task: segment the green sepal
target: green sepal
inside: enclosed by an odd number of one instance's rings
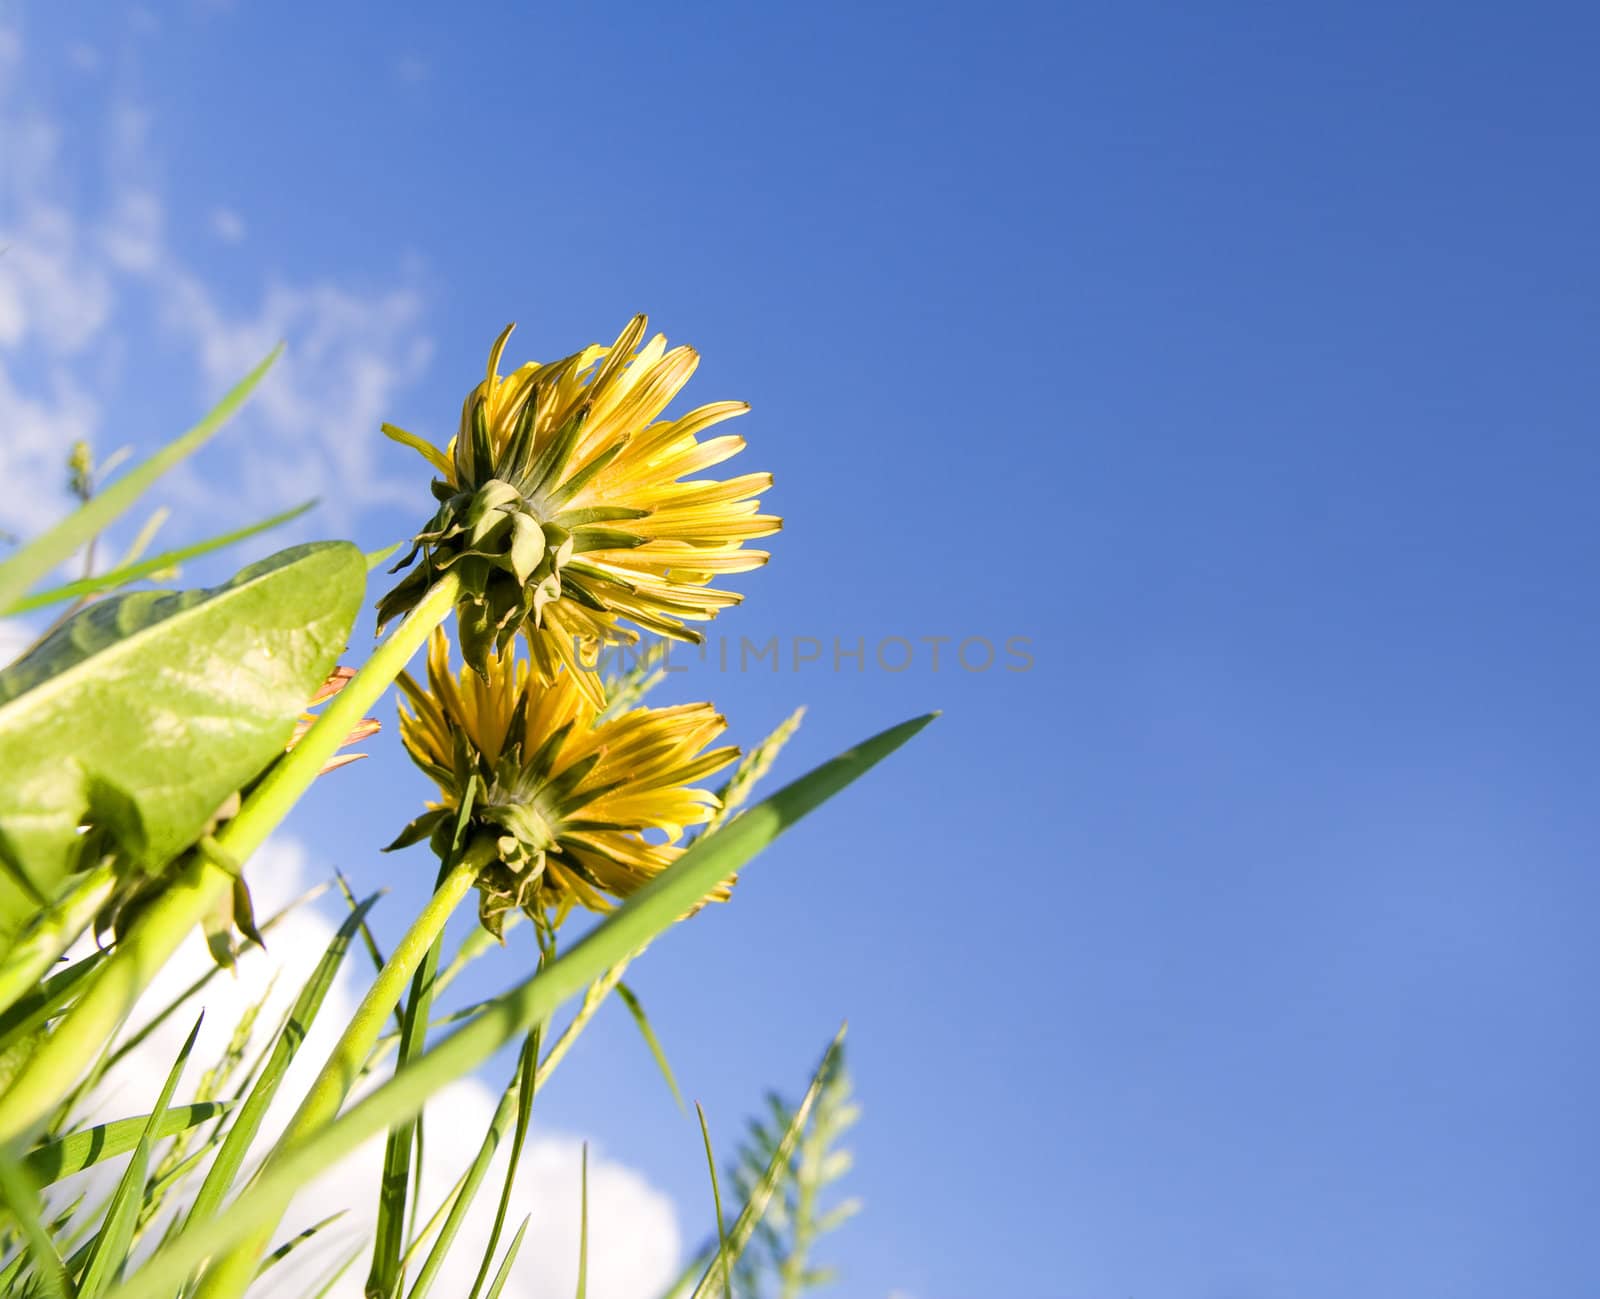
[[[541,450],[529,470],[523,486],[527,495],[534,496],[539,494],[561,474],[578,442],[592,409],[586,402],[561,426]]]
[[[391,843],[381,850],[385,852],[397,851],[430,838],[436,828],[449,817],[449,809],[442,808],[429,811],[412,820]]]
[[[573,531],[571,545],[573,554],[581,554],[597,550],[632,549],[644,544],[648,539],[633,533],[602,527],[581,527]]]

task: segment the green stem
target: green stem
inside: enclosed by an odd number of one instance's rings
[[[472,888],[478,874],[494,851],[492,839],[473,844],[448,874],[412,924],[376,978],[265,1164],[268,1169],[289,1149],[335,1117],[406,986],[431,949],[457,905]],[[257,1260],[269,1243],[277,1224],[273,1221],[206,1270],[195,1292],[195,1299],[216,1299],[242,1295],[255,1275]]]
[[[400,1289],[403,1279],[407,1196],[413,1171],[418,1183],[416,1196],[412,1198],[410,1230],[414,1232],[420,1192],[422,1149],[422,1115],[415,1116],[392,1127],[388,1135],[383,1173],[379,1188],[380,1205],[374,1244],[373,1260],[365,1291],[388,1299]],[[411,979],[410,995],[405,999],[396,1069],[402,1068],[421,1051],[425,1042],[443,936],[440,930]],[[376,1042],[375,1034],[360,1064],[363,1068]],[[464,812],[470,808],[470,793],[461,806]]]
[[[18,1074],[0,1100],[0,1143],[15,1140],[35,1127],[87,1069],[173,952],[233,883],[233,876],[200,853],[192,853],[162,894],[139,919],[75,1004]],[[243,863],[280,823],[369,707],[374,705],[449,612],[458,593],[458,581],[449,574],[436,583],[350,682],[332,699],[303,739],[266,774],[239,812],[216,836],[216,847],[234,862]]]
[[[114,867],[108,862],[89,872],[63,897],[42,914],[5,954],[0,970],[0,1012],[7,1010],[27,993],[35,989],[54,964],[88,926],[115,889],[116,876]]]

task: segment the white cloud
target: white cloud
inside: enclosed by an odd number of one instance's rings
[[[211,226],[213,233],[220,241],[232,245],[240,244],[245,238],[247,231],[243,220],[238,213],[227,207],[216,207],[211,214]]]
[[[679,1264],[680,1238],[672,1203],[637,1172],[591,1148],[589,1164],[589,1294],[596,1299],[651,1299],[671,1281]],[[502,1249],[524,1214],[533,1216],[507,1295],[511,1299],[563,1299],[575,1290],[578,1244],[581,1141],[571,1136],[535,1132],[525,1150]],[[296,910],[268,935],[268,950],[243,957],[237,978],[215,977],[198,1000],[206,1016],[178,1101],[188,1098],[198,1077],[223,1051],[242,1014],[263,997],[276,971],[252,1042],[263,1044],[333,936],[334,926],[312,905]],[[341,1221],[276,1268],[270,1293],[303,1293],[317,1277],[370,1238],[383,1153],[381,1139],[368,1144],[296,1198],[283,1222],[278,1239],[286,1239],[337,1210],[349,1210]],[[437,1207],[476,1152],[499,1097],[474,1079],[441,1090],[429,1107],[424,1183],[424,1214]],[[95,1098],[94,1116],[99,1122],[146,1110],[194,1021],[187,1010],[162,1025],[119,1067],[113,1083]],[[279,1134],[358,1003],[356,952],[340,971],[263,1127],[264,1134]],[[313,882],[302,845],[280,837],[258,852],[249,869],[259,915],[270,914]],[[508,1148],[504,1146],[436,1284],[435,1294],[462,1295],[470,1286],[492,1219]],[[159,976],[130,1022],[136,1027],[208,967],[210,959],[196,934]],[[367,1263],[364,1255],[334,1290],[335,1299],[360,1299]],[[71,1195],[92,1175],[108,1183],[117,1170],[109,1167],[61,1185]]]
[[[165,324],[190,338],[209,389],[217,392],[249,371],[283,338],[292,342],[254,398],[249,413],[271,436],[243,443],[243,477],[256,508],[280,507],[318,493],[332,518],[344,523],[361,510],[386,504],[415,505],[415,479],[386,477],[377,456],[386,446],[377,431],[396,389],[427,366],[432,344],[417,331],[423,303],[414,289],[396,289],[380,295],[364,295],[329,285],[271,285],[256,312],[244,318],[224,312],[196,277],[173,271],[163,281]]]
[[[0,529],[22,540],[38,534],[68,509],[66,454],[75,439],[90,437],[98,421],[98,404],[78,386],[65,367],[55,367],[30,395],[17,387],[4,365],[0,363],[0,429],[4,430],[0,461],[5,489],[0,495]]]
[[[52,354],[65,358],[80,352],[105,326],[112,312],[113,298],[109,269],[81,234],[78,224],[66,209],[43,199],[24,201],[18,219],[0,230],[0,347],[13,348],[35,341]],[[34,141],[21,140],[21,150],[44,158],[54,153],[54,133],[46,124],[35,123],[21,133]]]
[[[395,284],[364,288],[333,280],[269,283],[245,307],[223,299],[200,276],[168,234],[169,200],[156,180],[157,121],[143,106],[123,99],[111,103],[100,122],[107,142],[102,183],[112,198],[98,211],[79,210],[68,198],[83,186],[84,150],[66,166],[56,113],[25,94],[21,42],[16,32],[0,24],[0,70],[16,64],[19,76],[0,78],[0,138],[7,142],[0,182],[0,474],[9,489],[0,504],[0,527],[31,532],[62,507],[59,466],[76,437],[94,442],[101,410],[114,404],[122,354],[151,335],[174,341],[194,358],[196,404],[215,400],[281,340],[288,350],[238,421],[205,462],[206,491],[190,471],[167,479],[167,487],[195,513],[262,514],[317,495],[324,503],[324,524],[349,529],[362,511],[390,504],[415,505],[416,480],[384,474],[379,429],[399,388],[420,376],[431,356],[414,269],[402,266]],[[220,206],[209,215],[217,238],[236,244],[247,231],[243,214]],[[216,519],[190,518],[194,528],[215,527]]]
[[[0,619],[0,670],[8,665],[18,657],[31,645],[38,635],[38,631],[30,624],[18,619]]]
[[[160,200],[148,190],[130,189],[118,194],[113,212],[103,226],[100,235],[102,246],[114,267],[131,273],[148,274],[157,268],[163,257],[164,210]]]

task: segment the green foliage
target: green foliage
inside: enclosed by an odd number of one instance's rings
[[[153,1137],[160,1139],[188,1130],[226,1113],[230,1107],[225,1103],[210,1101],[172,1107],[159,1116],[150,1114],[99,1124],[46,1143],[30,1153],[23,1162],[22,1168],[38,1187],[46,1186],[100,1162],[128,1152],[136,1146],[153,1118],[156,1122]]]
[[[747,811],[716,834],[698,841],[669,869],[631,897],[571,949],[527,981],[508,990],[493,1007],[417,1057],[404,1070],[311,1135],[279,1153],[273,1164],[214,1220],[204,1238],[181,1236],[168,1244],[114,1293],[117,1299],[163,1299],[220,1248],[272,1227],[296,1191],[364,1142],[416,1114],[432,1092],[477,1068],[511,1039],[552,1015],[563,1003],[620,960],[629,957],[682,916],[717,883],[745,865],[784,830],[896,750],[932,720],[931,715],[900,724],[842,754]],[[802,1121],[810,1103],[804,1101],[798,1115]],[[765,1204],[746,1210],[758,1217]]]
[[[719,1229],[717,1244],[691,1299],[711,1299],[719,1290],[731,1295],[733,1278],[756,1232],[772,1206],[795,1179],[794,1159],[817,1101],[838,1070],[844,1032],[843,1027],[827,1049],[800,1103],[795,1107],[775,1141],[765,1166],[741,1179],[746,1192],[745,1204],[731,1231],[725,1234]]]
[[[105,1213],[103,1224],[90,1248],[85,1268],[76,1288],[79,1299],[97,1299],[122,1271],[127,1261],[140,1209],[146,1174],[162,1120],[194,1045],[201,1023],[198,1018],[169,1073],[155,1107],[148,1119]]]
[[[745,1299],[791,1299],[833,1281],[833,1271],[813,1265],[812,1256],[817,1241],[852,1218],[861,1206],[852,1198],[824,1204],[830,1189],[848,1173],[852,1163],[850,1152],[840,1146],[840,1139],[859,1117],[841,1049],[834,1053],[831,1067],[824,1076],[810,1115],[792,1152],[781,1164],[783,1175],[740,1263],[738,1293]],[[784,1135],[793,1126],[796,1110],[775,1093],[768,1095],[766,1120],[752,1120],[746,1140],[731,1171],[731,1179],[742,1195],[752,1197],[779,1153]]]
[[[357,905],[346,919],[311,974],[272,1043],[269,1056],[234,1122],[230,1126],[219,1152],[189,1210],[187,1226],[194,1229],[214,1215],[238,1175],[250,1147],[288,1069],[305,1038],[347,952],[352,935],[376,900],[376,895]]]
[[[0,615],[67,605],[64,615],[0,679],[0,1293],[34,1299],[236,1299],[256,1281],[259,1293],[281,1293],[284,1260],[334,1229],[347,1207],[280,1239],[277,1226],[291,1196],[369,1138],[387,1136],[367,1293],[387,1299],[428,1299],[503,1146],[509,1157],[470,1299],[498,1299],[526,1238],[526,1217],[500,1251],[537,1093],[614,992],[627,1008],[680,1107],[683,1095],[639,998],[622,979],[632,962],[796,821],[852,783],[932,720],[922,716],[875,736],[752,806],[755,790],[801,719],[798,711],[746,755],[721,793],[721,807],[679,858],[557,955],[554,930],[541,931],[536,972],[495,995],[434,1017],[433,1000],[503,937],[476,928],[441,969],[442,931],[483,867],[485,845],[462,843],[477,787],[441,815],[440,882],[386,957],[367,923],[378,897],[355,901],[279,1024],[257,1026],[272,986],[232,1021],[226,1044],[180,1101],[176,1092],[196,1047],[198,1018],[146,1115],[93,1123],[108,1095],[136,1088],[142,1109],[154,1080],[127,1076],[173,1016],[194,1014],[217,969],[195,979],[129,1033],[123,1026],[142,994],[197,925],[232,954],[233,926],[258,947],[285,912],[256,927],[245,881],[250,856],[283,820],[342,741],[468,591],[482,597],[482,546],[506,544],[495,596],[524,608],[548,574],[542,547],[506,502],[485,501],[457,565],[424,564],[380,612],[410,612],[286,753],[293,727],[347,644],[370,568],[395,548],[366,555],[346,541],[291,547],[209,590],[111,593],[289,521],[308,507],[142,559],[168,512],[158,509],[112,568],[96,572],[96,539],[161,474],[202,445],[250,394],[274,352],[193,429],[97,494],[119,456],[97,468],[81,443],[70,456],[68,483],[81,508],[0,565]],[[718,1232],[676,1292],[723,1299],[791,1299],[826,1278],[811,1262],[814,1243],[853,1209],[821,1202],[849,1162],[836,1143],[854,1117],[836,1039],[797,1107],[775,1100],[723,1181],[700,1114]],[[424,1103],[519,1038],[522,1051],[474,1159],[420,1226]],[[263,1123],[359,934],[375,977],[283,1136],[263,1141]],[[667,677],[662,645],[609,676],[607,718],[630,708]],[[649,509],[597,505],[566,521],[578,542],[616,547],[631,537],[604,524],[646,516]],[[516,436],[532,482],[574,447],[580,418],[539,451],[530,419]],[[587,1293],[589,1225],[587,1146],[579,1182],[578,1299]],[[71,1192],[64,1180],[119,1156],[127,1160],[112,1190]],[[34,588],[80,549],[85,575],[46,591]],[[457,617],[456,635],[481,652],[489,636]],[[351,1253],[313,1292],[324,1297],[360,1255]],[[723,1218],[723,1188],[744,1201],[731,1225]],[[593,476],[621,447],[601,451],[580,472]],[[91,923],[101,947],[74,948]],[[378,1084],[343,1109],[360,1079]],[[577,1003],[553,1042],[555,1016]]]
[[[0,675],[0,863],[0,939],[18,933],[56,893],[70,874],[113,854],[131,869],[154,872],[204,834],[223,803],[281,753],[296,719],[346,643],[364,588],[365,570],[359,550],[345,542],[298,546],[251,566],[221,588],[175,593],[139,593],[106,600],[85,610]]]

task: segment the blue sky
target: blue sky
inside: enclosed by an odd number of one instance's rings
[[[180,427],[280,336],[291,350],[271,390],[172,490],[196,528],[322,495],[313,531],[388,545],[431,507],[408,453],[376,438],[380,418],[443,438],[502,324],[521,321],[508,356],[549,358],[613,335],[634,310],[704,354],[692,399],[747,398],[745,468],[771,468],[786,529],[719,634],[823,640],[821,664],[723,673],[697,667],[668,689],[713,695],[745,742],[807,704],[786,776],[899,718],[941,706],[938,726],[771,851],[721,907],[657,946],[635,980],[688,1092],[705,1103],[724,1147],[770,1084],[793,1092],[842,1017],[864,1111],[852,1184],[868,1209],[827,1247],[844,1297],[1114,1299],[1572,1296],[1600,1292],[1587,1205],[1596,1197],[1595,740],[1597,211],[1594,13],[1581,5],[674,6],[421,8],[172,4],[159,12],[10,2],[0,177],[0,404],[13,531],[47,518],[69,436],[145,446]],[[538,1101],[539,1121],[593,1137],[673,1196],[687,1238],[710,1221],[694,1125],[676,1112],[624,1016],[613,1011]],[[388,741],[372,760],[321,784],[291,828],[315,858],[392,889],[390,926],[426,888],[426,856],[374,852],[427,793]],[[947,656],[962,639],[1028,638],[1029,671],[965,671]],[[832,663],[832,642],[914,641],[907,671]],[[462,995],[487,993],[527,956],[516,949]],[[954,637],[935,672],[926,636]]]

